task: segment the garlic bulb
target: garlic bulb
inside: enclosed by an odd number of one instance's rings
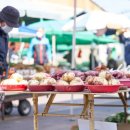
[[[33,80],[29,80],[28,83],[28,85],[39,85],[39,81],[37,80],[31,79]]]
[[[62,80],[69,82],[73,80],[75,78],[75,74],[72,72],[68,72],[62,75]]]
[[[75,77],[70,83],[70,85],[84,85],[84,83],[81,79],[80,77]]]
[[[95,77],[93,81],[95,85],[108,85],[108,81],[104,78],[100,77]]]
[[[57,85],[69,85],[69,83],[63,80],[58,80],[57,83]]]
[[[18,82],[14,79],[6,79],[2,81],[1,84],[2,85],[18,85]]]
[[[18,82],[22,81],[23,80],[23,76],[22,75],[18,73],[15,73],[11,75],[10,78],[13,79],[14,79]]]
[[[56,80],[53,78],[48,78],[40,81],[40,85],[52,85],[56,84]]]
[[[46,73],[40,72],[38,73],[37,73],[33,75],[33,79],[35,79],[39,81],[41,81],[43,79],[50,77],[50,75]]]
[[[115,79],[112,79],[108,81],[109,85],[116,85],[120,84],[119,80]]]
[[[18,83],[21,85],[28,85],[28,81],[27,80],[23,80]]]
[[[99,73],[99,77],[106,78],[104,79],[108,80],[112,79],[112,74],[110,72],[106,71],[102,71]]]

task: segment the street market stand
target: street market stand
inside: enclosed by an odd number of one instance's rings
[[[126,93],[130,91],[130,89],[126,89],[128,90],[121,90],[115,93],[90,93],[89,91],[77,92],[60,92],[54,91],[38,92],[32,92],[26,91],[20,92],[18,93],[28,94],[32,94],[33,98],[34,115],[34,130],[38,130],[38,117],[41,116],[56,116],[73,117],[77,117],[82,118],[90,120],[89,121],[90,130],[94,130],[94,99],[95,95],[101,95],[114,94],[118,94],[118,95],[122,102],[124,107],[125,114],[127,115],[127,106],[128,108],[126,97],[125,98]],[[50,105],[54,105],[71,106],[83,106],[83,108],[81,114],[77,115],[73,114],[74,115],[66,114],[68,115],[64,114],[55,114],[49,113],[49,108],[52,106]],[[75,104],[71,103],[73,104],[65,103],[53,103],[54,99],[57,94],[80,94],[84,96],[84,101],[83,99],[84,103],[82,104]],[[38,112],[38,96],[41,94],[50,94],[50,96],[46,105],[43,112],[41,113]],[[9,91],[4,92],[7,94],[11,92]],[[16,91],[13,92],[16,93]]]

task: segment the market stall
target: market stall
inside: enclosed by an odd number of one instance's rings
[[[109,70],[104,66],[99,66],[93,71],[82,72],[78,71],[69,71],[63,72],[65,71],[58,72],[51,75],[46,73],[40,72],[34,74],[32,78],[28,80],[28,81],[23,78],[23,76],[17,73],[13,73],[9,78],[2,81],[0,86],[3,91],[5,91],[5,94],[17,93],[22,94],[31,95],[33,96],[34,116],[34,130],[38,130],[38,116],[56,116],[73,117],[77,117],[90,120],[90,130],[94,130],[94,100],[96,95],[100,95],[117,94],[122,103],[124,108],[125,118],[124,122],[127,122],[127,108],[128,106],[126,93],[130,91],[129,87],[130,82],[129,77],[130,79],[130,75],[128,72],[116,71],[118,70],[113,71]],[[81,114],[76,115],[74,114],[58,114],[60,113],[55,114],[49,113],[49,109],[51,105],[72,106],[83,106],[82,111],[81,109]],[[58,103],[54,103],[54,100],[57,94],[69,94],[73,95],[75,94],[79,94],[83,95],[84,99],[82,100],[85,101],[81,104]],[[43,95],[50,95],[50,96],[46,105],[42,113],[38,113],[38,96],[42,94]]]

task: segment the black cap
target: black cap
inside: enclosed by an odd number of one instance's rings
[[[0,13],[0,19],[6,22],[8,26],[13,27],[19,27],[19,16],[20,18],[19,11],[17,9],[11,6],[7,6],[5,7],[4,7]]]

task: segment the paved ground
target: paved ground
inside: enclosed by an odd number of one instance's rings
[[[4,121],[1,121],[0,119],[0,130],[33,130],[33,112],[28,116],[23,117],[19,116],[19,115],[16,108],[15,107],[11,115],[12,116],[6,116]],[[39,130],[70,130],[70,127],[77,122],[77,119],[73,118],[54,117],[39,117]],[[95,107],[95,120],[101,120],[103,121],[105,117],[109,116],[118,112],[119,112],[124,110],[122,108],[100,107]],[[50,112],[54,113],[58,112],[59,113],[70,113],[70,107],[60,107],[56,106],[58,107],[52,107],[50,111]],[[70,95],[58,95],[55,101],[58,102],[66,102],[70,101]],[[118,100],[96,100],[97,103],[104,103],[108,104],[111,103],[115,104],[119,104],[121,102]],[[43,98],[40,98],[39,103],[39,111],[41,111],[42,113],[43,108],[43,104],[40,103],[44,102],[44,104],[47,100],[47,99],[45,96],[43,101]],[[79,103],[77,102],[81,103],[82,101],[82,96],[78,95],[75,95],[74,98],[74,102]],[[81,109],[80,107],[76,107],[74,110],[74,113],[80,113]],[[15,106],[17,103],[18,102],[14,102]],[[31,105],[32,103],[30,99]]]

